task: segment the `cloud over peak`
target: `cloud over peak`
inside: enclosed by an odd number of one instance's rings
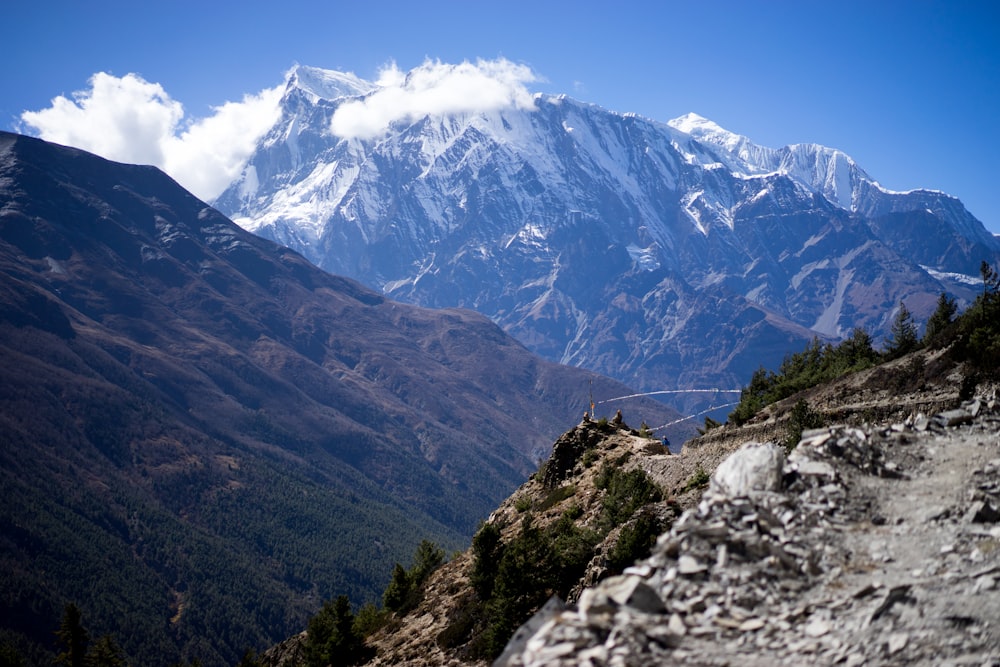
[[[487,112],[507,108],[534,109],[534,99],[525,85],[539,80],[529,67],[502,58],[494,60],[478,60],[474,63],[449,64],[429,60],[405,74],[393,63],[384,68],[378,77],[376,90],[362,98],[348,101],[339,106],[331,119],[330,130],[334,135],[345,138],[373,138],[385,133],[393,122],[413,120],[428,115]]]
[[[259,139],[278,121],[281,112],[280,103],[290,71],[282,84],[213,108],[205,118],[186,119],[183,104],[173,99],[159,83],[149,82],[133,72],[120,77],[100,71],[89,78],[89,89],[55,97],[48,108],[21,113],[21,130],[49,141],[72,146],[121,162],[156,165],[201,199],[212,200],[240,176]],[[344,138],[374,138],[386,132],[392,123],[432,115],[485,112],[508,108],[534,109],[534,99],[525,85],[539,80],[529,67],[501,59],[450,64],[429,60],[406,73],[392,63],[382,69],[371,93],[345,100],[334,112],[329,128],[334,135]]]
[[[89,89],[73,93],[72,99],[60,95],[53,99],[49,108],[21,113],[21,121],[43,139],[83,149],[113,160],[130,163],[151,164],[161,168],[193,193],[206,200],[215,197],[238,176],[260,137],[278,119],[281,85],[214,108],[211,116],[185,123],[182,103],[172,99],[160,84],[147,82],[140,75],[130,73],[120,78],[100,71],[91,77]]]

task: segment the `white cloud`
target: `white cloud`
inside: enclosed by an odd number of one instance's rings
[[[330,127],[333,134],[346,138],[372,138],[383,134],[394,121],[411,120],[427,115],[485,112],[505,108],[534,109],[533,96],[524,85],[539,80],[530,68],[501,59],[487,61],[479,60],[475,63],[445,64],[438,61],[426,61],[420,66],[404,74],[393,63],[380,73],[375,91],[362,99],[349,101],[339,106],[332,117]]]
[[[185,187],[203,199],[212,199],[237,177],[259,138],[278,118],[282,85],[212,109],[213,115],[182,125],[184,110],[180,102],[173,100],[159,84],[148,82],[138,75],[130,74],[120,78],[106,73],[97,73],[91,77],[89,90],[73,93],[72,99],[62,96],[56,97],[49,108],[24,112],[20,119],[43,139],[80,148],[116,161],[157,165]]]

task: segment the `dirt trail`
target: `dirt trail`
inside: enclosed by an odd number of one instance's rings
[[[872,657],[880,655],[885,664],[924,664],[929,665],[1000,664],[1000,560],[996,557],[1000,542],[1000,524],[975,516],[983,488],[996,488],[1000,475],[1000,424],[992,420],[914,437],[901,434],[885,449],[888,466],[901,472],[900,480],[858,475],[850,481],[854,503],[870,504],[865,514],[839,531],[848,560],[808,597],[820,608],[837,608],[837,622],[829,634],[857,651],[846,651],[845,664],[871,664]]]

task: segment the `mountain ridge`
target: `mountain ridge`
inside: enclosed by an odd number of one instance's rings
[[[480,113],[431,114],[396,122],[375,139],[337,137],[329,126],[343,99],[303,104],[295,85],[288,85],[282,118],[260,142],[243,178],[220,195],[215,204],[246,228],[297,249],[323,268],[352,277],[394,298],[435,307],[458,305],[478,309],[543,357],[606,372],[648,391],[740,385],[759,364],[778,365],[780,350],[798,348],[814,336],[838,340],[860,325],[877,338],[885,335],[900,300],[920,319],[928,316],[938,292],[947,291],[966,304],[976,294],[951,274],[975,276],[980,261],[1000,258],[1000,244],[954,197],[926,190],[898,193],[883,189],[843,152],[806,143],[772,150],[691,116],[663,123],[558,96],[535,94],[535,110],[503,109]],[[704,332],[722,323],[713,345],[726,350],[717,358],[702,357]],[[753,363],[740,360],[744,345],[770,351]],[[701,128],[703,136],[686,133],[670,124]],[[724,326],[740,319],[759,324],[754,328]]]

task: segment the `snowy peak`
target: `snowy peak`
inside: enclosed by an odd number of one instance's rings
[[[878,337],[901,299],[919,316],[927,316],[941,290],[968,299],[967,286],[936,275],[974,275],[983,257],[1000,257],[1000,244],[958,203],[932,193],[887,193],[842,151],[807,142],[770,149],[694,113],[663,123],[559,95],[535,94],[517,104],[530,81],[515,65],[502,64],[509,85],[495,87],[484,69],[431,64],[414,73],[369,83],[350,75],[307,68],[297,69],[283,115],[249,161],[245,177],[215,201],[218,208],[257,233],[293,247],[322,268],[353,277],[396,298],[432,307],[475,307],[543,356],[605,372],[645,388],[738,385],[763,363],[777,365],[784,354],[819,335],[838,336],[860,325]]]
[[[666,122],[669,126],[699,140],[704,141],[732,150],[741,143],[749,140],[745,137],[726,130],[714,122],[695,113],[689,113]]]
[[[734,133],[697,114],[691,113],[667,122],[669,126],[692,137],[699,142],[720,148],[726,153],[720,159],[736,176],[749,177],[773,174],[785,175],[811,191],[821,195],[837,206],[848,211],[856,210],[859,189],[862,183],[878,188],[877,184],[847,155],[839,150],[812,143],[793,144],[777,149],[761,146],[745,136]]]
[[[335,100],[339,98],[360,96],[366,94],[374,89],[375,85],[349,72],[340,72],[305,66],[297,66],[289,75],[287,89],[298,89],[310,95],[315,99]]]
[[[858,191],[862,182],[877,187],[873,180],[847,155],[841,151],[814,144],[796,144],[779,149],[776,153],[779,159],[776,169],[807,185],[810,189],[822,195],[837,206],[849,211],[856,210]]]

